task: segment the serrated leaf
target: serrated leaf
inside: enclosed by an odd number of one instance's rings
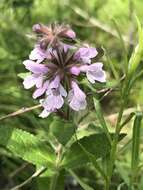
[[[75,168],[79,166],[88,162],[89,162],[89,160],[87,156],[82,149],[80,145],[80,144],[90,153],[94,155],[96,159],[102,157],[106,156],[109,153],[110,149],[110,144],[105,134],[103,133],[99,133],[101,134],[96,134],[86,137],[85,137],[81,139],[77,142],[73,143],[68,152],[65,156],[65,160],[64,158],[62,165],[65,167],[70,168]]]
[[[102,157],[104,158],[105,157],[110,153],[110,146],[111,148],[109,141],[106,136],[105,133],[96,133],[98,134],[93,134],[89,136],[84,137],[73,143],[70,148],[67,152],[62,162],[61,167],[71,168],[75,168],[87,163],[90,162],[89,158],[82,148],[82,147],[90,154],[94,156],[95,160]],[[123,139],[125,136],[124,132],[123,134],[120,134],[119,139],[119,141]],[[111,134],[111,138],[113,138],[113,135],[115,134]]]
[[[35,136],[27,132],[20,129],[19,129],[8,127],[4,126],[6,127],[0,127],[0,145],[6,146],[14,155],[19,157],[33,164],[37,165],[50,166],[48,167],[52,166],[55,159],[54,154],[51,148],[42,142]]]
[[[56,117],[50,126],[50,130],[57,139],[59,142],[60,143],[64,145],[69,141],[74,133],[75,129],[74,131],[74,124],[70,122],[65,122],[67,121],[61,120],[62,119]]]

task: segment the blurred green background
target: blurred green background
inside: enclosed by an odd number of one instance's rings
[[[36,23],[42,23],[46,24],[57,21],[57,22],[70,24],[76,32],[78,37],[85,42],[89,43],[96,47],[104,47],[106,50],[111,60],[114,65],[119,76],[122,76],[122,71],[124,68],[123,58],[124,54],[121,43],[117,36],[113,19],[115,19],[120,31],[125,38],[128,51],[128,56],[130,56],[133,46],[136,41],[137,34],[136,29],[136,23],[133,15],[136,14],[142,22],[143,18],[143,0],[0,0],[0,117],[24,107],[28,107],[36,105],[39,101],[34,101],[31,97],[32,92],[28,91],[23,88],[22,81],[17,75],[22,72],[25,72],[24,66],[22,65],[22,61],[28,58],[29,53],[32,49],[35,42],[26,36],[32,32],[32,25]],[[2,190],[19,183],[28,177],[31,172],[32,175],[34,168],[28,165],[20,159],[14,158],[10,155],[9,155],[5,149],[1,147],[0,150],[0,189]],[[37,133],[42,136],[40,129],[46,129],[48,125],[48,120],[43,120],[38,117],[39,110],[35,110],[15,117],[0,121],[0,125],[9,125],[12,127],[17,127],[22,128],[33,133]],[[104,99],[103,104],[104,111],[108,114],[112,114],[118,110],[118,92],[114,92]],[[129,103],[129,107],[133,106],[137,104],[142,104],[143,98],[143,91],[142,78],[140,81],[136,83],[136,87],[133,91]],[[108,80],[113,81],[115,80],[108,61],[104,55],[103,60],[108,76]],[[32,185],[29,184],[22,189],[36,189],[34,181]],[[21,176],[14,173],[21,166],[28,168],[20,170]],[[124,160],[128,159],[128,155],[124,155]],[[120,174],[124,174],[122,170]],[[87,170],[87,175],[90,175]]]

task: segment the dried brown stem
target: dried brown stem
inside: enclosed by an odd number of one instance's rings
[[[22,183],[10,189],[11,190],[17,190],[24,186],[30,182],[31,182],[31,180],[37,177],[42,174],[42,173],[46,171],[46,168],[45,167],[41,167],[40,169],[35,172],[35,173]]]
[[[41,104],[36,105],[31,107],[24,107],[16,111],[4,116],[0,117],[0,120],[3,120],[7,118],[16,116],[22,114],[26,112],[29,112],[30,111],[38,108],[41,107]]]

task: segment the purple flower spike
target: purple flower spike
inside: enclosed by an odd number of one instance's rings
[[[72,81],[72,88],[69,92],[68,97],[69,106],[74,110],[77,111],[85,109],[87,105],[86,99],[86,95],[84,93],[79,87],[76,82]]]
[[[106,82],[106,78],[105,71],[102,69],[103,65],[102,63],[93,63],[95,64],[81,66],[80,68],[82,72],[86,72],[86,75],[88,79],[91,83],[95,83],[95,81],[102,82]]]
[[[80,46],[75,44],[76,40],[75,41],[76,36],[75,32],[67,25],[52,24],[50,25],[37,24],[33,26],[33,30],[36,34],[37,38],[37,43],[34,48],[31,52],[29,56],[29,60],[24,61],[23,63],[26,69],[32,73],[23,80],[24,88],[29,89],[35,86],[36,89],[34,90],[33,97],[35,99],[42,96],[43,99],[39,100],[41,104],[44,109],[40,115],[40,117],[45,118],[51,113],[56,112],[63,107],[65,101],[73,110],[78,111],[85,109],[87,105],[85,93],[81,90],[76,81],[78,81],[78,77],[81,81],[85,74],[87,78],[91,83],[100,82],[106,82],[106,77],[105,72],[102,67],[103,67],[103,63],[93,63],[93,58],[95,58],[98,53],[96,48],[90,47],[87,45]],[[64,89],[67,88],[68,92]]]
[[[84,47],[82,48],[80,48],[75,54],[75,59],[80,61],[84,63],[85,64],[90,64],[91,63],[91,59],[95,57],[96,57],[96,56],[98,53],[96,49],[97,48]]]

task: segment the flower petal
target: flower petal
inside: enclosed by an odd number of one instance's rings
[[[59,109],[63,106],[64,102],[64,101],[61,95],[57,96],[54,96],[54,102],[55,108]]]
[[[106,82],[106,75],[104,70],[102,69],[103,65],[102,63],[95,63],[91,65],[90,65],[87,70],[87,77],[90,82],[93,83],[96,81],[102,82]]]
[[[80,68],[75,66],[71,67],[70,70],[71,74],[78,76],[80,73]]]
[[[86,74],[87,78],[89,81],[90,82],[93,84],[95,83],[95,79],[92,74],[89,73],[91,72],[87,72]]]
[[[59,90],[61,95],[62,96],[66,97],[67,95],[67,93],[63,86],[60,84]]]
[[[45,109],[39,114],[39,117],[44,118],[48,117],[51,112],[50,112]]]
[[[80,89],[76,82],[72,81],[72,87],[74,92],[74,96],[79,100],[84,100],[86,97],[85,93]]]
[[[41,74],[39,73],[43,74],[46,74],[48,71],[48,69],[45,65],[39,64],[35,62],[30,60],[27,60],[22,63],[25,65],[26,69],[27,69],[32,72],[36,74]]]
[[[60,84],[60,77],[58,75],[53,79],[55,80],[52,80],[50,84],[50,88],[58,88]]]
[[[96,56],[98,53],[96,49],[97,48],[87,47],[82,47],[84,48],[80,48],[75,54],[74,58],[79,61],[81,61],[86,64],[90,64],[91,63],[91,59],[95,57],[96,57]]]
[[[44,108],[49,111],[53,111],[54,110],[54,106],[53,95],[49,95],[46,99],[43,99],[45,100],[41,103]]]
[[[69,105],[73,110],[77,111],[85,109],[87,105],[87,103],[85,99],[81,101],[77,100],[79,99],[73,98]]]
[[[33,98],[35,99],[40,96],[43,95],[49,86],[49,81],[46,81],[41,88],[38,88],[33,94]]]
[[[35,84],[37,88],[41,88],[43,83],[43,76],[40,75],[38,76],[35,75],[35,78],[37,78],[36,84]]]
[[[72,30],[70,29],[66,31],[65,35],[70,38],[74,39],[76,36],[75,32]]]
[[[35,85],[37,80],[33,75],[30,75],[28,76],[24,79],[23,84],[25,89],[29,89]]]
[[[73,110],[77,111],[85,109],[87,105],[86,99],[86,95],[84,93],[78,86],[75,81],[72,81],[72,89],[69,91],[68,98],[69,105]]]
[[[51,57],[49,51],[44,50],[40,48],[40,45],[36,45],[35,47],[31,52],[29,56],[29,59],[33,60],[37,60],[37,64],[38,63],[42,62],[45,58],[50,59]]]
[[[80,71],[83,72],[87,72],[87,71],[89,67],[89,65],[81,65],[80,67]]]

